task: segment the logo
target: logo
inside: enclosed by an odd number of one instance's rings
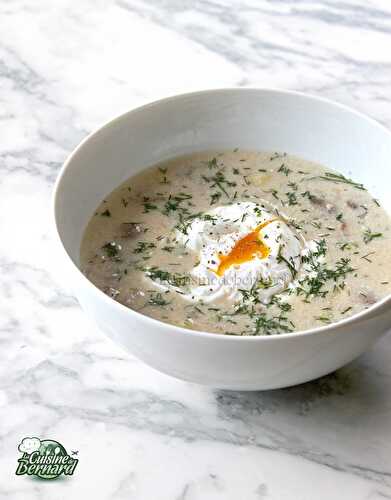
[[[72,450],[72,456],[68,455],[67,451],[63,445],[56,441],[47,439],[41,440],[36,437],[25,437],[19,445],[18,449],[23,455],[18,460],[18,465],[16,471],[16,475],[34,475],[43,479],[54,479],[58,477],[62,474],[67,475],[73,475],[79,460],[73,457],[79,452]]]

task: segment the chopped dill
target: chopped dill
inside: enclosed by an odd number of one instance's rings
[[[280,159],[286,157],[287,155],[287,153],[285,152],[282,153],[276,152],[272,154],[270,158],[270,161],[272,161],[276,159]]]
[[[105,253],[107,257],[112,258],[118,257],[120,249],[121,248],[116,242],[112,241],[105,244],[101,247],[102,249]]]
[[[297,271],[293,261],[293,260],[292,256],[289,260],[285,258],[282,254],[282,245],[280,245],[279,248],[277,256],[277,262],[279,263],[284,262],[288,267],[291,273],[293,279],[295,279],[296,275],[297,275]]]
[[[156,246],[153,242],[149,242],[139,241],[137,244],[136,248],[132,252],[138,254],[143,253],[154,248],[156,248]]]
[[[143,269],[145,273],[151,280],[156,281],[165,282],[173,286],[183,286],[189,282],[189,276],[176,273],[172,273],[168,271],[159,269],[155,266]]]
[[[226,187],[232,187],[236,186],[236,182],[233,182],[226,179],[222,170],[218,170],[215,175],[211,177],[202,176],[203,180],[209,183],[211,183],[210,187],[212,188],[215,187],[219,188],[222,192],[224,194],[229,198],[229,195],[226,189]]]
[[[143,199],[144,213],[147,213],[151,211],[152,210],[157,210],[158,207],[155,204],[151,203],[149,197],[145,197],[144,195]]]
[[[220,198],[221,198],[222,194],[221,192],[214,192],[216,193],[212,193],[210,201],[210,205],[213,205],[217,203]]]
[[[286,175],[287,177],[290,174],[291,170],[292,169],[290,169],[283,163],[279,168],[277,171],[282,173]]]
[[[372,240],[383,236],[383,233],[377,232],[373,232],[369,229],[366,229],[363,234],[363,241],[367,244],[372,241]]]
[[[287,192],[286,195],[288,199],[288,205],[293,206],[298,204],[296,195],[293,191],[291,192]]]
[[[218,167],[217,160],[216,156],[215,158],[214,156],[212,159],[207,162],[208,167],[209,169],[216,168]]]
[[[254,335],[269,335],[279,333],[285,333],[293,331],[291,327],[287,323],[288,319],[284,316],[276,316],[269,319],[265,313],[261,313],[255,317],[254,328]]]
[[[316,177],[318,178],[326,181],[330,181],[336,183],[341,183],[348,184],[356,188],[361,190],[365,190],[365,188],[362,183],[358,183],[346,177],[341,174],[339,174],[331,172],[325,172],[325,175]]]
[[[146,306],[165,306],[170,304],[171,302],[166,300],[163,296],[163,294],[159,292],[151,292],[151,294],[148,300],[145,305]]]

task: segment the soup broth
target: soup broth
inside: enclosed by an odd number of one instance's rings
[[[88,223],[81,245],[81,267],[86,276],[99,288],[115,300],[130,308],[159,320],[190,329],[233,335],[267,335],[301,331],[339,321],[367,308],[391,292],[390,217],[362,185],[328,168],[284,153],[236,151],[198,153],[173,159],[152,167],[130,178],[104,199]]]

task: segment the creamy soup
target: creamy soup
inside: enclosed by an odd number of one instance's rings
[[[86,228],[81,247],[81,267],[86,276],[99,288],[115,300],[143,314],[165,322],[192,329],[234,335],[267,335],[300,331],[339,321],[365,309],[391,292],[390,217],[361,184],[325,167],[284,153],[236,151],[198,153],[169,160],[130,178],[103,200]]]

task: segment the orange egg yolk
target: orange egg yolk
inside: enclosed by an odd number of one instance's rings
[[[255,256],[259,256],[261,258],[266,258],[269,254],[270,250],[268,246],[264,244],[260,237],[260,231],[269,224],[277,220],[278,219],[272,219],[259,225],[256,229],[239,240],[235,244],[228,255],[219,254],[220,262],[216,274],[219,276],[223,276],[224,272],[233,265],[239,265],[245,262],[252,260]]]

